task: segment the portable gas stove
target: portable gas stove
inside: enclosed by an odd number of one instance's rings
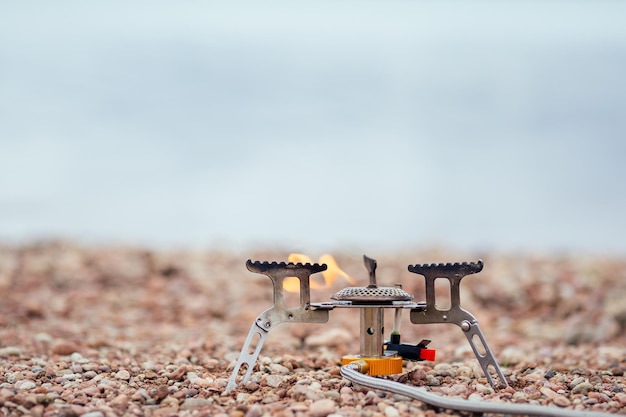
[[[241,367],[245,364],[248,368],[240,382],[247,382],[252,372],[267,334],[278,325],[285,322],[302,323],[326,323],[329,319],[329,311],[338,308],[360,308],[360,354],[342,357],[342,366],[358,360],[364,364],[368,374],[374,376],[401,373],[403,360],[435,360],[435,350],[428,348],[430,341],[425,339],[416,344],[400,343],[400,326],[402,310],[410,309],[410,321],[414,324],[427,324],[446,323],[458,325],[464,333],[484,373],[492,387],[507,387],[507,382],[479,327],[477,319],[460,305],[460,284],[463,277],[480,272],[484,262],[409,265],[408,270],[425,278],[426,302],[415,302],[412,295],[403,290],[399,284],[393,287],[379,287],[376,281],[376,261],[364,255],[364,262],[369,274],[369,285],[362,287],[348,287],[334,294],[329,302],[312,303],[310,299],[310,275],[327,270],[327,265],[315,263],[255,262],[248,260],[246,266],[249,271],[269,276],[273,285],[274,305],[259,315],[250,330],[227,385],[227,391],[235,388]],[[298,306],[287,309],[283,295],[283,280],[294,276],[299,280],[300,302]],[[450,284],[450,308],[443,310],[437,307],[435,296],[435,279],[447,279]],[[384,341],[384,313],[386,309],[394,309],[394,328],[388,341]],[[251,345],[256,338],[256,346],[250,354]],[[498,384],[492,376],[497,376]]]

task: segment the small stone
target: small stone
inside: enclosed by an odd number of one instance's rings
[[[259,389],[260,388],[259,384],[256,383],[252,381],[247,381],[242,385],[244,386],[242,387],[251,392],[253,392]]]
[[[431,375],[427,375],[426,377],[426,381],[427,385],[432,386],[440,386],[441,383],[439,379]]]
[[[245,417],[259,417],[263,416],[263,409],[258,405],[253,405],[253,406],[249,408],[245,415]]]
[[[482,396],[480,394],[476,393],[473,393],[469,395],[468,400],[473,401],[480,401],[484,400]]]
[[[167,386],[165,385],[159,385],[154,392],[153,397],[154,397],[156,401],[161,401],[169,395],[169,390]]]
[[[283,381],[284,377],[280,375],[271,374],[266,377],[266,381],[267,385],[273,388],[277,388]]]
[[[586,381],[585,377],[579,376],[575,378],[568,384],[568,385],[570,389],[572,389],[578,385]]]
[[[384,413],[386,417],[399,417],[400,415],[398,410],[392,406],[388,406],[384,408]]]
[[[82,392],[86,395],[92,397],[97,396],[100,394],[100,390],[95,386],[88,386],[90,387],[86,387]]]
[[[36,383],[30,380],[22,380],[15,383],[15,389],[18,390],[30,390],[36,388]]]
[[[12,346],[8,346],[6,347],[0,348],[0,357],[19,356],[21,355],[21,349],[17,347]]]
[[[81,354],[77,352],[74,352],[70,354],[70,360],[73,362],[81,364],[88,363],[89,361],[88,359],[84,358]]]
[[[464,366],[459,366],[456,372],[456,375],[459,376],[471,378],[473,375],[473,369],[468,366],[462,365]]]
[[[572,394],[586,394],[594,389],[594,387],[591,383],[587,382],[583,382],[579,384],[578,384],[573,388],[572,389]]]
[[[283,375],[286,375],[290,373],[289,369],[282,365],[275,363],[274,363],[269,366],[271,372],[276,373]]]
[[[211,405],[211,401],[205,398],[187,398],[182,404],[180,408],[183,410],[190,410],[203,407]]]
[[[130,377],[130,372],[124,369],[122,369],[115,374],[115,378],[117,379],[124,380],[129,380],[131,376]]]
[[[310,405],[309,410],[309,415],[312,417],[325,417],[334,412],[336,407],[336,403],[332,400],[328,399],[322,399],[314,402]]]
[[[557,393],[551,389],[547,387],[543,387],[539,389],[541,393],[552,400],[557,406],[564,407],[571,405],[571,401],[566,397]]]
[[[73,342],[65,341],[61,341],[54,344],[52,348],[52,353],[59,355],[70,355],[75,352],[79,352],[79,346]]]
[[[126,410],[128,407],[129,397],[125,394],[121,394],[116,397],[110,402],[111,407],[121,410]]]
[[[187,372],[187,366],[183,365],[178,368],[169,375],[169,379],[177,381],[183,379]]]
[[[178,408],[179,401],[175,398],[172,396],[168,396],[162,400],[160,404],[161,406],[166,407],[175,407],[177,410]]]
[[[467,391],[467,387],[463,384],[458,383],[451,386],[448,393],[450,395],[455,395],[457,396],[463,394]]]
[[[425,371],[422,369],[417,369],[412,373],[411,378],[414,381],[422,381],[427,379],[427,375]]]
[[[89,380],[95,378],[97,375],[97,373],[93,371],[88,371],[83,374],[83,378],[87,380]]]
[[[94,411],[90,412],[82,414],[81,415],[80,417],[104,417],[104,413],[100,411]]]

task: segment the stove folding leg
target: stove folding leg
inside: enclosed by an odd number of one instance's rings
[[[227,385],[226,390],[227,392],[233,389],[237,386],[237,379],[241,366],[245,363],[247,366],[246,372],[241,381],[242,384],[249,379],[255,364],[257,360],[266,337],[269,332],[257,325],[258,319],[252,326],[244,344]],[[250,353],[250,347],[255,337],[259,337],[253,353]]]
[[[484,264],[479,259],[478,263],[414,265],[408,267],[408,271],[425,276],[426,305],[423,309],[411,309],[410,319],[413,324],[429,324],[446,323],[455,324],[462,329],[487,379],[492,387],[497,388],[498,386],[493,378],[490,367],[492,367],[499,380],[499,387],[507,387],[508,383],[491,350],[488,345],[475,317],[460,306],[460,284],[463,277],[481,271]],[[447,279],[450,284],[450,308],[446,310],[441,310],[436,307],[435,279]]]
[[[477,322],[476,321],[470,322],[463,321],[461,327],[490,385],[494,388],[498,386],[493,379],[491,370],[489,368],[492,366],[500,381],[500,386],[504,387],[508,386],[506,379],[483,335]],[[477,345],[476,337],[480,343]]]
[[[306,264],[254,262],[248,260],[246,264],[248,270],[268,276],[272,282],[273,286],[274,306],[260,314],[252,325],[228,383],[226,391],[229,391],[237,386],[237,379],[241,366],[245,363],[247,367],[246,373],[242,379],[242,383],[247,381],[257,360],[266,337],[270,330],[280,324],[285,322],[300,323],[326,323],[329,318],[329,309],[322,309],[312,310],[310,303],[310,275],[327,269],[326,265],[314,264]],[[292,308],[286,307],[283,295],[283,289],[284,280],[291,277],[300,279],[300,304]],[[253,353],[248,353],[255,337],[259,338]]]

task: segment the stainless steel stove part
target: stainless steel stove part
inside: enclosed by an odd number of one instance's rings
[[[343,289],[331,296],[331,299],[342,301],[349,301],[353,304],[376,303],[390,303],[394,301],[408,301],[413,299],[413,296],[405,291],[399,286],[393,287],[380,287],[377,285],[375,272],[377,265],[375,260],[364,255],[364,263],[369,274],[369,285],[365,287],[348,287]]]
[[[369,274],[369,285],[366,287],[349,287],[343,289],[331,296],[331,299],[350,302],[354,305],[361,307],[360,322],[360,355],[364,357],[382,357],[384,354],[384,309],[372,304],[390,304],[396,301],[410,301],[414,297],[399,287],[378,287],[376,279],[376,273],[377,261],[364,255],[363,257],[365,266]],[[401,311],[401,309],[396,309],[396,312]]]
[[[475,263],[420,264],[407,266],[410,272],[425,276],[426,308],[421,310],[413,309],[410,314],[411,323],[418,324],[451,323],[459,326],[463,331],[477,359],[491,386],[496,387],[490,368],[492,366],[498,378],[500,387],[507,387],[508,384],[478,324],[478,320],[469,312],[461,308],[460,297],[460,283],[465,276],[479,272],[483,269],[482,259]],[[445,310],[438,309],[436,302],[435,279],[447,279],[450,284],[450,308]]]
[[[226,391],[236,388],[241,366],[245,364],[247,368],[241,382],[249,379],[267,334],[271,329],[284,322],[325,323],[329,318],[329,311],[335,308],[361,308],[361,334],[373,333],[370,341],[361,341],[361,351],[371,353],[373,357],[380,355],[383,308],[410,309],[410,321],[415,324],[450,323],[458,325],[464,332],[489,382],[493,387],[497,387],[488,367],[493,367],[503,388],[508,385],[479,327],[475,317],[460,307],[460,281],[464,276],[482,271],[483,263],[479,259],[478,263],[414,265],[408,267],[409,271],[424,276],[426,280],[426,302],[415,302],[410,300],[414,297],[398,287],[377,287],[375,275],[376,261],[370,258],[363,257],[370,274],[370,284],[366,287],[350,287],[338,292],[332,298],[336,301],[316,303],[310,303],[310,275],[328,269],[325,264],[277,263],[247,261],[246,266],[252,272],[267,275],[273,282],[274,305],[259,315],[253,324],[229,380]],[[288,277],[297,277],[300,281],[300,305],[291,309],[285,306],[283,295],[283,280]],[[436,309],[434,281],[438,278],[444,278],[449,280],[451,288],[451,307],[446,310]],[[256,337],[255,349],[250,354],[250,349]]]
[[[332,299],[342,301],[349,301],[354,304],[379,303],[390,303],[394,301],[408,301],[413,299],[413,295],[410,294],[398,287],[368,287],[348,287],[339,291],[330,297]]]
[[[249,259],[246,264],[248,271],[266,275],[271,279],[273,285],[274,305],[259,315],[253,324],[247,337],[228,383],[226,390],[229,391],[236,387],[239,370],[244,363],[247,367],[246,372],[241,382],[245,382],[249,378],[256,362],[267,334],[271,329],[284,322],[319,323],[326,323],[329,318],[328,308],[322,308],[311,309],[310,302],[310,275],[328,269],[325,264],[313,264],[265,262],[253,262]],[[297,277],[300,282],[300,303],[298,307],[287,308],[284,301],[283,290],[283,280],[289,277]],[[250,353],[251,346],[257,336],[256,345],[254,351]]]

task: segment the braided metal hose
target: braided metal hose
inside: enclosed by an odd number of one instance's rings
[[[518,415],[556,417],[608,417],[608,413],[580,411],[528,404],[496,403],[444,397],[431,393],[423,389],[409,386],[396,382],[373,377],[361,372],[367,372],[366,366],[360,361],[356,361],[341,367],[340,372],[343,377],[356,384],[366,387],[395,393],[438,407],[451,410],[464,411],[475,413],[489,413]]]

